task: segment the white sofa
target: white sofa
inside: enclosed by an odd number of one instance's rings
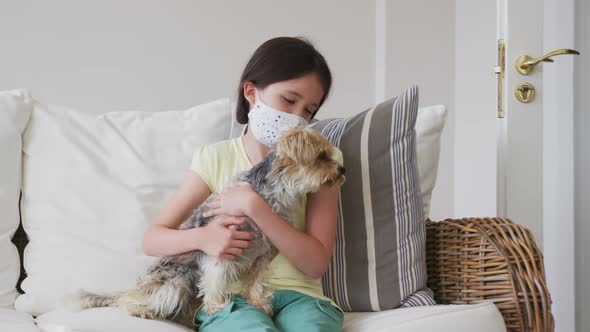
[[[505,331],[504,323],[498,310],[493,303],[486,303],[475,305],[443,305],[397,309],[388,311],[371,313],[345,313],[344,331],[349,332],[355,331],[390,332],[465,331],[494,332]],[[13,332],[88,332],[111,331],[140,332],[185,332],[193,330],[170,322],[160,321],[154,321],[130,317],[116,308],[97,308],[75,313],[59,310],[54,310],[43,314],[35,318],[28,314],[16,310],[6,309],[0,309],[0,331]]]
[[[0,245],[0,332],[66,331],[191,331],[185,327],[170,322],[140,319],[128,316],[117,308],[99,308],[73,312],[60,307],[61,297],[80,288],[101,292],[120,290],[132,287],[137,277],[155,258],[143,256],[140,244],[143,232],[161,205],[170,195],[188,167],[192,148],[195,144],[220,140],[231,136],[231,105],[227,98],[187,109],[148,113],[138,111],[110,112],[95,118],[80,111],[44,103],[34,99],[26,89],[0,92],[0,186]],[[467,331],[498,332],[507,330],[501,313],[492,302],[473,305],[442,305],[395,309],[381,312],[345,313],[344,331]],[[421,180],[430,177],[423,189],[425,195],[429,196],[434,184],[438,154],[438,141],[443,123],[439,121],[438,127],[423,123],[424,142],[430,137],[432,146],[421,146],[437,160],[419,159]],[[21,286],[26,294],[17,294],[15,287],[20,272],[19,257],[10,240],[19,224],[18,198],[22,189],[22,199],[20,204],[23,226],[30,240],[24,254],[24,264],[27,274]]]

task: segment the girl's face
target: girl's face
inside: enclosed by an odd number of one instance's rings
[[[262,102],[277,110],[297,115],[309,121],[310,121],[313,114],[317,109],[325,93],[320,80],[316,73],[311,73],[294,79],[274,83],[261,90],[256,89],[253,83],[247,81],[244,85],[244,95],[248,100],[252,108],[258,98],[261,98]]]

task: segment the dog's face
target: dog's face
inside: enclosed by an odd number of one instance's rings
[[[342,183],[344,179],[344,168],[338,161],[334,159],[335,149],[331,142],[313,129],[291,129],[283,134],[277,143],[275,150],[275,157],[272,167],[274,173],[280,175],[289,186],[299,192],[315,192],[324,184]]]

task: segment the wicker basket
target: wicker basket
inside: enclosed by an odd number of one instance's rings
[[[537,246],[531,232],[523,226],[512,223],[510,220],[497,218],[467,218],[456,220],[449,219],[439,222],[427,221],[427,255],[428,285],[434,292],[437,303],[446,304],[472,304],[490,301],[496,304],[504,318],[508,331],[521,331],[550,332],[554,330],[554,323],[551,311],[551,299],[546,285],[542,253]]]

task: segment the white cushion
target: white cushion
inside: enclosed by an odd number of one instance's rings
[[[141,246],[144,231],[187,174],[194,149],[197,144],[211,143],[227,138],[229,134],[231,114],[229,99],[224,99],[183,110],[153,112],[131,111],[110,112],[96,117],[75,109],[35,102],[28,127],[23,134],[23,193],[21,205],[23,226],[30,239],[24,255],[27,276],[21,286],[26,293],[17,298],[15,308],[37,315],[55,308],[63,296],[80,288],[93,292],[111,292],[125,290],[135,286],[136,280],[156,258],[144,256]]]
[[[39,332],[39,330],[35,324],[33,317],[29,314],[12,309],[8,309],[0,308],[0,331],[13,332]]]
[[[61,309],[57,309],[43,314],[35,319],[41,331],[46,332],[104,332],[114,331],[127,332],[194,332],[194,330],[170,321],[143,319],[129,316],[123,311],[118,308],[95,308],[77,312],[72,312]]]
[[[447,114],[445,105],[434,105],[421,108],[419,108],[415,126],[416,132],[417,158],[418,170],[425,218],[429,217],[431,202],[431,197],[436,181],[439,162],[440,148],[440,141]]]
[[[17,249],[10,240],[19,226],[19,216],[18,205],[21,187],[21,135],[28,121],[31,112],[32,102],[30,95],[23,89],[0,91],[0,227],[0,307],[12,308],[17,295],[16,286],[20,273],[20,262]]]
[[[474,331],[483,332],[505,332],[506,328],[500,312],[494,304],[489,302],[475,305],[446,305],[424,306],[396,309],[378,312],[367,312],[345,313],[343,328],[345,332],[359,332],[363,331],[380,332],[424,332],[439,331],[470,332]]]

